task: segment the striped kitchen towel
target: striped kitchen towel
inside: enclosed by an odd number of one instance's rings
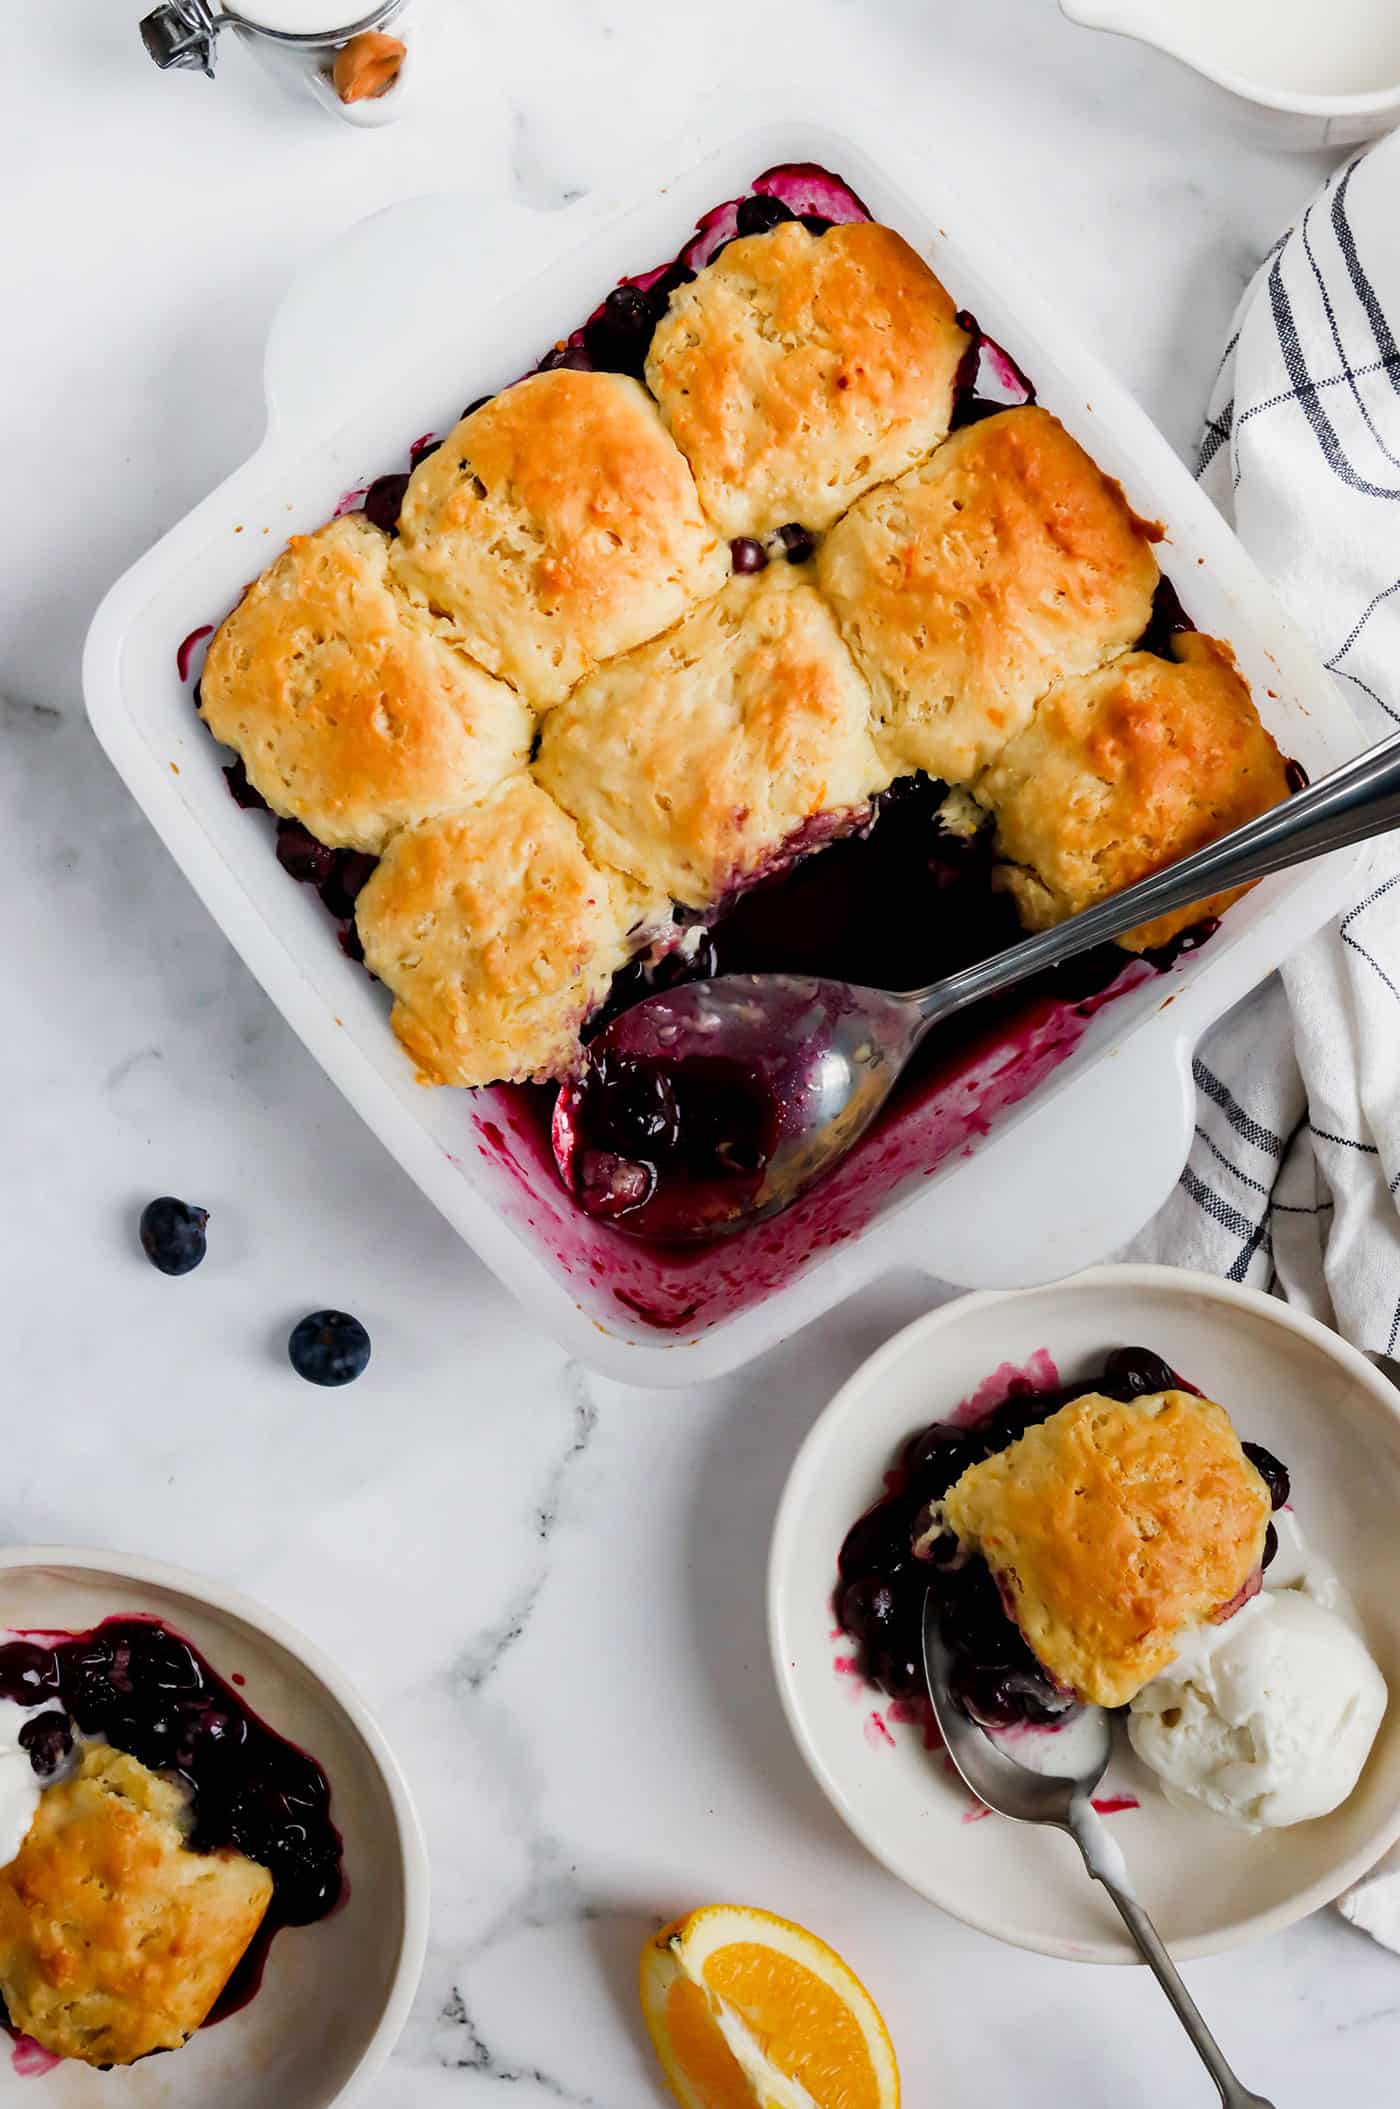
[[[1400,1355],[1400,836],[1367,846],[1353,906],[1208,1033],[1196,1054],[1197,1136],[1178,1188],[1131,1253],[1274,1289],[1374,1354]],[[1371,741],[1400,729],[1400,133],[1338,170],[1261,266],[1240,304],[1206,421],[1198,474],[1318,651]]]

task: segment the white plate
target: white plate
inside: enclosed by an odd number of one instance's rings
[[[622,275],[675,252],[701,213],[777,162],[816,159],[846,175],[873,211],[928,255],[953,292],[1032,374],[1041,398],[1165,533],[1160,555],[1197,623],[1233,644],[1271,732],[1315,776],[1354,753],[1359,737],[1344,702],[1223,521],[1140,409],[1036,289],[1034,272],[969,210],[926,136],[905,142],[887,124],[844,108],[840,125],[767,121],[737,135],[732,107],[709,121],[710,151],[689,169],[677,147],[624,179],[617,195],[549,215],[448,196],[401,206],[363,224],[293,294],[268,343],[269,430],[260,451],[115,585],[93,621],[83,662],[86,702],[97,735],[182,869],[313,1054],[445,1217],[573,1355],[639,1385],[696,1382],[742,1363],[893,1267],[914,1265],[970,1288],[1014,1286],[1091,1263],[1128,1240],[1171,1190],[1192,1139],[1191,1053],[1205,1027],[1346,903],[1354,855],[1346,853],[1268,880],[1233,910],[1211,943],[1098,1013],[1072,1052],[1023,1099],[997,1109],[1016,1067],[1005,1047],[986,1058],[966,1136],[929,1176],[927,1151],[899,1121],[869,1138],[829,1183],[774,1222],[708,1250],[664,1257],[580,1215],[548,1166],[523,1149],[496,1094],[422,1089],[387,1023],[387,994],[346,958],[316,898],[291,884],[271,853],[265,817],[238,811],[174,664],[177,641],[220,617],[291,532],[310,530],[369,477],[402,464],[412,437],[449,428],[467,400],[523,371]]]
[[[0,1628],[84,1631],[109,1616],[131,1613],[159,1616],[196,1645],[222,1677],[243,1676],[242,1696],[254,1712],[320,1762],[331,1785],[331,1815],[344,1840],[347,1901],[317,1925],[279,1930],[272,1942],[261,1987],[245,2008],[195,2035],[181,2050],[106,2072],[64,2060],[41,2081],[44,2109],[316,2109],[357,2099],[383,2065],[403,2027],[421,1972],[427,1935],[429,1879],[423,1839],[402,1773],[366,1707],[336,1669],[302,1637],[249,1599],[181,1569],[105,1551],[21,1546],[0,1552]],[[0,2039],[0,2099],[38,2101],[31,2082],[13,2070]]]
[[[960,1402],[1005,1361],[1019,1366],[1046,1349],[1066,1381],[1091,1372],[1113,1346],[1145,1345],[1228,1408],[1240,1434],[1276,1452],[1292,1471],[1293,1505],[1309,1538],[1337,1564],[1393,1696],[1370,1761],[1353,1796],[1328,1818],[1252,1837],[1207,1814],[1174,1810],[1131,1756],[1114,1764],[1141,1804],[1109,1818],[1149,1912],[1179,1958],[1205,1955],[1286,1925],[1338,1895],[1400,1835],[1400,1611],[1394,1518],[1400,1511],[1400,1395],[1363,1357],[1317,1323],[1256,1292],[1174,1269],[1118,1265],[1046,1289],[968,1297],[912,1324],[860,1367],[819,1418],[796,1458],[779,1507],[769,1569],[769,1630],[779,1688],[795,1736],[816,1778],[852,1830],[897,1876],[965,1922],[1016,1945],[1065,1958],[1105,1962],[1137,1961],[1105,1896],[1088,1878],[1069,1838],[990,1817],[970,1821],[971,1801],[911,1726],[875,1727],[890,1707],[876,1690],[835,1667],[853,1648],[835,1629],[831,1603],[838,1550],[851,1521],[882,1492],[882,1476],[906,1437]]]

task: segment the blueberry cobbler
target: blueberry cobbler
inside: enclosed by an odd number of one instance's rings
[[[912,248],[824,170],[789,165],[707,216],[675,261],[622,283],[524,379],[484,399],[316,532],[295,537],[211,637],[198,688],[204,722],[237,755],[227,774],[235,797],[273,810],[280,861],[322,894],[348,946],[392,992],[394,1030],[426,1082],[534,1089],[542,1116],[604,1019],[666,984],[734,969],[796,969],[908,989],[1072,914],[1278,802],[1290,779],[1225,645],[1195,632],[1155,559],[1158,537]],[[668,1153],[683,1162],[694,1143],[624,1075],[599,1114],[599,1147],[578,1152],[573,1197],[620,1228]],[[1143,928],[1024,993],[1087,998],[1112,987],[1132,957],[1158,967],[1227,905],[1218,901]],[[935,1034],[919,1059],[929,1074],[953,1041]],[[717,1136],[742,1171],[752,1138]],[[619,1159],[641,1169],[630,1185],[598,1172]]]
[[[1240,1442],[1227,1414],[1145,1349],[1114,1351],[1095,1376],[1046,1390],[1022,1376],[990,1411],[938,1421],[909,1438],[884,1497],[853,1524],[840,1550],[836,1611],[842,1630],[857,1642],[860,1672],[898,1702],[926,1695],[921,1635],[929,1592],[952,1663],[950,1686],[959,1706],[988,1732],[1067,1729],[1085,1705],[1126,1710],[1128,1739],[1168,1794],[1251,1829],[1308,1820],[1337,1806],[1355,1787],[1386,1706],[1386,1689],[1335,1574],[1306,1543],[1291,1506],[1288,1470],[1262,1446]]]
[[[340,1837],[329,1817],[330,1788],[315,1760],[270,1730],[188,1641],[152,1619],[113,1618],[85,1633],[13,1635],[0,1641],[0,1893],[0,1994],[10,2027],[52,2054],[107,2068],[181,2046],[196,2029],[243,2004],[256,1991],[268,1945],[281,1926],[309,1924],[331,1912],[343,1892]]]

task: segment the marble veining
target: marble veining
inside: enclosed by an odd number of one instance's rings
[[[135,0],[16,12],[4,152],[27,206],[10,218],[10,282],[34,289],[7,312],[0,823],[4,997],[0,1532],[9,1540],[109,1543],[182,1562],[250,1588],[329,1650],[374,1702],[419,1798],[435,1870],[431,1951],[416,2008],[372,2109],[561,2103],[643,2109],[661,2099],[634,2007],[637,1949],[662,1920],[699,1901],[748,1899],[804,1920],[845,1949],[888,2015],[911,2103],[950,2109],[1117,2109],[1150,2079],[1154,2109],[1194,2109],[1202,2079],[1158,1992],[1135,1972],[1087,1972],[998,1949],[929,1909],[871,1862],[833,1816],[793,1750],[768,1673],[763,1598],[767,1532],[788,1461],[817,1410],[859,1359],[941,1293],[910,1265],[732,1380],[655,1395],[584,1375],[501,1292],[361,1127],[252,982],[99,753],[82,717],[78,655],[89,614],[110,580],[251,451],[261,431],[261,342],[284,285],[331,234],[396,197],[464,186],[556,210],[668,136],[685,159],[705,97],[792,113],[851,93],[934,136],[978,201],[1188,456],[1237,293],[1325,164],[1265,154],[1227,135],[1187,74],[1131,44],[1070,29],[1049,0],[989,0],[955,10],[920,0],[716,0],[702,10],[623,0],[536,0],[528,9],[436,0],[437,51],[418,114],[391,131],[355,133],[283,99],[236,49],[215,82],[158,77],[138,49]],[[1188,1975],[1244,2075],[1276,2100],[1379,2099],[1377,2074],[1400,2053],[1400,1963],[1326,1915]],[[313,1393],[284,1363],[288,1325],[325,1303],[356,1311],[375,1339],[370,1372],[344,1393]],[[135,1247],[137,1209],[164,1190],[211,1208],[209,1261],[183,1283],[154,1275]]]

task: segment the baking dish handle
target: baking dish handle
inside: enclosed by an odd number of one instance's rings
[[[396,371],[409,372],[421,356],[424,340],[436,344],[458,326],[469,328],[484,279],[518,273],[521,250],[537,246],[546,261],[566,214],[541,212],[506,200],[456,191],[403,200],[351,226],[322,250],[288,290],[272,321],[264,354],[264,389],[268,414],[268,437],[333,424],[351,401],[362,399]],[[477,385],[471,377],[464,381],[465,394]]]
[[[1138,1233],[1167,1198],[1184,1168],[1194,1130],[1195,1104],[1190,1042],[1178,1034],[1148,1035],[1149,1044],[1106,1056],[1064,1090],[1051,1117],[1018,1125],[984,1143],[958,1170],[954,1205],[942,1210],[935,1192],[919,1210],[915,1237],[896,1219],[900,1261],[963,1289],[1029,1287],[1068,1276],[1113,1255]]]

